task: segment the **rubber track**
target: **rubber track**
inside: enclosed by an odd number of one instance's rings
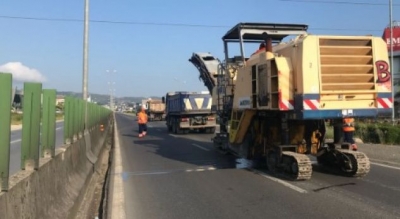
[[[281,153],[285,156],[289,156],[295,159],[296,159],[298,166],[299,170],[298,175],[292,180],[308,180],[311,178],[312,174],[312,164],[310,159],[306,155],[288,151],[284,151]]]
[[[348,156],[352,156],[357,161],[356,165],[357,171],[353,174],[351,174],[351,176],[356,177],[362,177],[368,174],[370,170],[370,162],[368,157],[363,153],[358,151],[354,151],[343,149],[337,149],[341,152],[347,155]]]

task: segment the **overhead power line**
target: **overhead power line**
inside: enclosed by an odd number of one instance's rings
[[[154,22],[146,22],[124,21],[100,20],[88,20],[92,23],[115,24],[135,25],[156,26],[167,26],[186,27],[190,27],[213,28],[230,28],[233,26],[221,25],[212,25],[202,24],[180,23],[176,23]],[[0,19],[28,20],[40,21],[61,22],[83,22],[85,21],[80,19],[60,18],[52,18],[36,17],[32,17],[12,16],[0,15]],[[379,30],[373,29],[357,29],[335,28],[330,28],[310,27],[311,30],[328,31],[344,31],[367,32],[374,32],[383,31],[383,29]]]
[[[152,22],[144,22],[126,21],[122,21],[100,20],[89,20],[90,22],[95,23],[117,24],[141,25],[146,25],[167,26],[179,26],[194,27],[221,28],[225,28],[229,26],[211,25],[194,24],[182,23],[174,23]],[[9,19],[30,20],[45,21],[66,22],[82,22],[84,21],[80,19],[58,18],[29,17],[15,16],[10,16],[0,15],[0,18]]]
[[[375,6],[387,6],[390,4],[388,3],[379,3],[363,2],[345,1],[333,1],[315,0],[279,0],[277,1],[286,2],[291,2],[308,3],[317,3],[334,4],[339,4],[356,5],[363,5],[368,6],[366,5]],[[392,6],[400,6],[400,4],[392,4]]]

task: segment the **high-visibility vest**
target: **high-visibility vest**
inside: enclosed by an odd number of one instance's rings
[[[343,121],[343,131],[346,132],[355,131],[354,123],[354,119],[352,118],[344,118]]]
[[[146,124],[148,120],[147,114],[144,112],[139,112],[138,115],[138,123],[141,124]]]

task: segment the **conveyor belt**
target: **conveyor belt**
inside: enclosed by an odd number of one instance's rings
[[[204,82],[204,84],[208,89],[210,93],[211,94],[212,94],[213,88],[216,86],[217,82],[218,66],[221,62],[211,54],[209,53],[193,53],[192,57],[188,60],[199,70],[200,74],[199,78]]]

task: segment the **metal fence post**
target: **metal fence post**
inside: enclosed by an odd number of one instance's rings
[[[89,125],[88,130],[91,131],[93,127],[93,115],[94,117],[93,107],[91,103],[86,104],[88,105],[88,112],[90,113],[89,116],[89,123],[88,121]]]
[[[21,167],[22,170],[29,169],[38,169],[39,165],[39,158],[40,136],[41,99],[42,89],[42,83],[26,82],[24,84],[23,118],[22,136]]]
[[[72,142],[76,142],[77,138],[76,137],[76,122],[75,118],[76,112],[76,98],[71,98],[70,118],[71,132],[71,136]]]
[[[79,139],[79,135],[80,131],[79,127],[80,123],[79,119],[80,111],[79,100],[77,97],[74,101],[75,105],[74,114],[74,118],[75,122],[74,123],[74,127],[76,138],[77,139]]]
[[[42,143],[41,156],[44,157],[55,157],[55,139],[56,117],[56,111],[55,113],[56,105],[56,89],[43,89],[43,103],[42,126],[42,138],[41,145]]]
[[[67,96],[65,97],[64,108],[64,143],[66,144],[70,144],[71,142],[70,136],[71,138],[70,129],[70,113],[71,109],[70,104],[71,106],[70,101],[71,97]]]
[[[78,101],[79,108],[78,112],[79,118],[78,117],[79,125],[79,138],[81,139],[83,137],[84,121],[84,107],[83,103],[84,104],[82,100],[80,98]]]
[[[0,181],[1,191],[8,191],[9,177],[10,155],[10,136],[11,132],[10,130],[11,122],[11,118],[12,84],[12,74],[4,73],[0,73],[0,134]]]

